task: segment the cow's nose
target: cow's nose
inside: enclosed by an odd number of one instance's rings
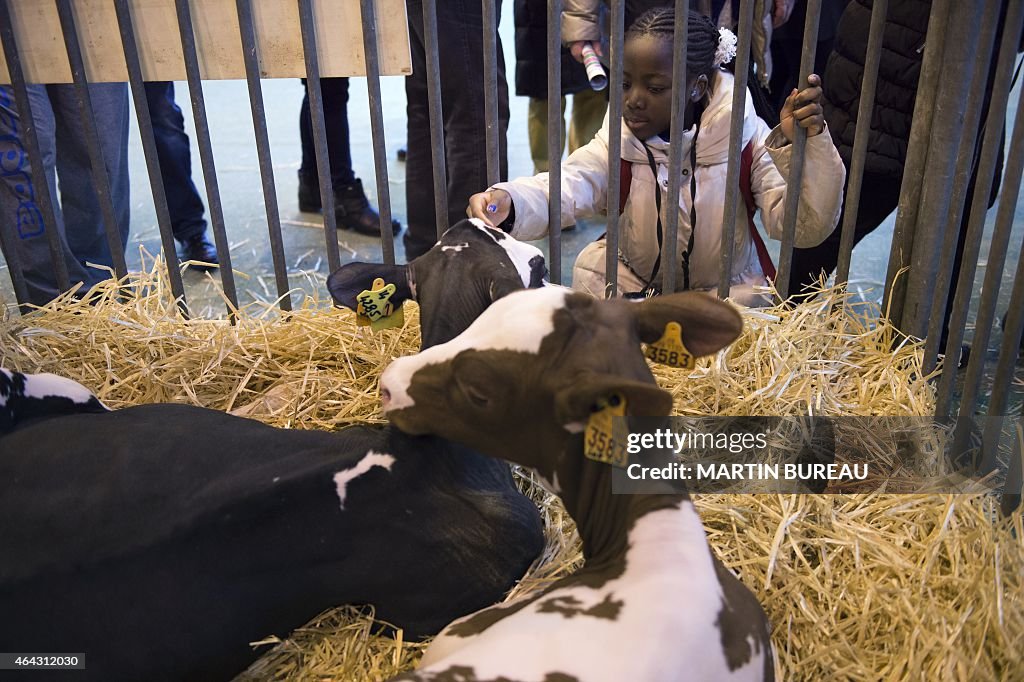
[[[382,408],[386,410],[387,409],[391,399],[390,391],[386,388],[382,387],[380,391]]]

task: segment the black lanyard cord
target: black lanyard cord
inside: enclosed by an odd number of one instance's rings
[[[694,244],[694,236],[696,225],[696,213],[695,208],[696,186],[695,178],[696,164],[696,134],[691,142],[690,155],[691,162],[690,175],[691,213],[690,218],[690,231],[687,248],[681,253],[681,264],[683,276],[683,291],[690,290],[689,258]],[[663,244],[663,227],[661,213],[661,187],[658,180],[657,165],[651,150],[643,143],[654,178],[654,188],[657,217],[656,232],[658,244],[658,256],[647,285],[644,289],[651,289],[660,290],[656,282],[657,276],[660,270]]]

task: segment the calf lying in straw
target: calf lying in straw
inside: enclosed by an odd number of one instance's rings
[[[179,404],[154,404],[107,411],[83,386],[59,377],[4,372],[0,377],[0,519],[0,641],[5,651],[85,653],[86,667],[75,679],[225,679],[242,670],[256,655],[248,644],[272,634],[283,636],[327,608],[344,604],[373,604],[379,617],[405,629],[407,638],[434,634],[453,619],[499,601],[543,548],[541,525],[535,505],[517,491],[507,465],[437,437],[413,437],[391,427],[353,427],[340,432],[284,430],[213,410]],[[369,277],[382,275],[397,287],[393,298],[415,296],[422,306],[424,347],[456,335],[497,296],[542,280],[544,259],[535,248],[509,246],[504,235],[466,221],[452,228],[430,254],[405,267],[353,264],[332,275],[330,289],[343,301]]]
[[[575,574],[559,580],[535,596],[486,609],[452,623],[430,646],[418,671],[397,678],[405,680],[514,680],[523,682],[717,680],[772,680],[773,662],[767,618],[752,593],[712,556],[697,513],[686,494],[612,495],[613,465],[586,457],[585,435],[595,405],[618,404],[630,416],[668,415],[672,396],[656,386],[639,346],[660,339],[670,321],[681,325],[683,343],[696,356],[714,353],[740,334],[742,320],[731,306],[703,294],[675,294],[641,302],[599,301],[584,295],[550,288],[514,293],[491,306],[470,328],[452,341],[393,362],[380,378],[384,409],[391,422],[408,433],[437,433],[490,454],[535,469],[560,497],[579,528],[586,565]]]

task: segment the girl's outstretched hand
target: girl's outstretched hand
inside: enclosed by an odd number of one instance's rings
[[[492,189],[485,192],[475,194],[470,197],[466,212],[468,217],[481,219],[494,228],[508,218],[512,204],[511,194],[501,189]]]
[[[780,112],[780,126],[783,133],[791,143],[794,138],[794,123],[798,124],[807,131],[808,137],[813,137],[823,132],[825,124],[821,102],[822,95],[821,80],[817,74],[810,74],[807,79],[810,87],[798,92],[795,88],[786,100]]]

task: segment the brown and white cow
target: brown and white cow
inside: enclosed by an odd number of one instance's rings
[[[584,429],[595,405],[616,395],[625,400],[629,417],[668,415],[672,396],[656,386],[639,346],[660,339],[668,322],[680,323],[684,343],[695,356],[711,354],[731,342],[741,332],[741,318],[731,306],[700,293],[676,294],[634,303],[620,300],[602,301],[553,287],[511,294],[493,305],[457,339],[394,362],[381,377],[382,398],[388,419],[408,433],[436,433],[486,453],[535,469],[561,498],[577,525],[583,542],[584,567],[533,596],[509,604],[491,607],[454,622],[431,644],[418,671],[397,678],[403,680],[513,680],[523,682],[721,680],[766,680],[774,677],[768,620],[755,597],[713,556],[691,499],[685,494],[613,495],[613,465],[584,457]]]

